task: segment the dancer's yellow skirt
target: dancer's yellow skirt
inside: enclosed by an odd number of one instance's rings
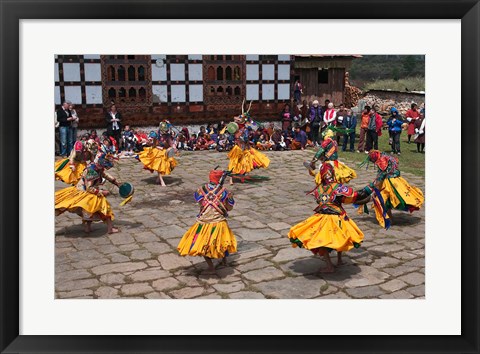
[[[269,158],[264,154],[253,148],[243,150],[238,146],[236,144],[228,154],[228,158],[230,159],[228,169],[229,170],[236,174],[241,174],[248,173],[257,168],[266,168],[269,166],[270,162]]]
[[[163,175],[169,175],[172,171],[177,165],[177,162],[174,157],[168,158],[166,149],[161,150],[155,147],[145,147],[142,152],[140,152],[138,156],[139,160],[143,163],[146,168],[152,171],[156,171]]]
[[[215,223],[207,223],[203,224],[198,222],[193,225],[183,236],[179,243],[177,248],[181,256],[204,256],[210,258],[222,258],[227,255],[237,251],[237,242],[233,234],[226,221],[222,221]]]
[[[112,209],[105,196],[101,194],[97,195],[87,192],[79,190],[74,186],[57,191],[55,194],[55,211],[56,215],[59,215],[66,211],[68,211],[80,215],[84,220],[91,221],[105,220],[109,218],[113,221],[114,217]]]
[[[290,230],[288,235],[293,247],[299,246],[311,250],[323,247],[335,250],[340,252],[347,251],[355,247],[359,247],[364,237],[363,233],[354,222],[345,215],[314,214],[314,215],[294,226]]]
[[[75,166],[75,172],[70,168],[69,159],[63,159],[55,162],[55,179],[60,180],[68,184],[75,185],[79,180],[83,172],[86,167],[86,163],[82,162],[74,162]],[[65,164],[61,170],[57,172],[57,168],[58,170],[62,164]]]
[[[394,178],[389,178],[385,179],[380,187],[381,194],[387,208],[391,208],[399,210],[410,211],[416,210],[420,208],[424,201],[424,197],[423,193],[419,188],[412,186],[402,177],[396,177]]]
[[[337,182],[342,183],[347,183],[351,180],[357,177],[357,175],[355,171],[343,163],[337,160],[338,167],[334,165],[336,164],[332,161],[327,162],[331,163],[334,168],[335,175]],[[315,176],[315,180],[317,184],[321,184],[321,177],[319,171]]]

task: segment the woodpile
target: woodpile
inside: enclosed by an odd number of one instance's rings
[[[358,101],[362,96],[362,91],[358,88],[354,86],[350,85],[349,78],[349,74],[347,71],[345,74],[345,83],[344,102],[345,106],[350,108],[351,107],[357,106],[358,102]]]

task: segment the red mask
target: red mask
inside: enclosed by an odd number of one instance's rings
[[[209,174],[209,178],[210,182],[217,184],[219,183],[221,176],[222,178],[223,172],[224,171],[218,170],[211,170]]]

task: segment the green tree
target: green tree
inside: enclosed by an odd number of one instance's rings
[[[403,68],[407,75],[410,75],[415,69],[416,63],[415,56],[411,55],[407,55],[403,60]]]
[[[394,81],[398,81],[400,77],[400,72],[398,67],[396,66],[394,66],[392,72],[392,76]]]

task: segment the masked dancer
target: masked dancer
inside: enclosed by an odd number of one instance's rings
[[[212,170],[209,175],[209,182],[198,189],[194,194],[195,200],[200,206],[200,211],[197,217],[197,221],[183,236],[179,243],[177,248],[181,256],[203,256],[208,265],[209,272],[214,272],[215,269],[212,260],[222,258],[222,264],[226,266],[226,256],[237,251],[237,242],[226,220],[229,211],[233,209],[234,203],[233,195],[223,185],[224,181],[228,173],[227,171]]]
[[[147,146],[144,147],[142,152],[138,153],[138,159],[144,164],[144,168],[152,172],[156,171],[158,175],[157,182],[164,187],[166,185],[162,177],[164,175],[170,175],[173,169],[177,166],[177,162],[173,156],[175,152],[174,147],[169,145],[168,140],[160,139],[159,135],[155,132],[151,131],[148,136]]]
[[[336,140],[332,138],[335,136],[334,131],[328,129],[323,132],[323,140],[318,150],[311,161],[303,164],[309,169],[310,175],[314,176],[317,184],[321,184],[321,177],[319,172],[315,175],[315,166],[317,161],[321,161],[321,163],[327,163],[332,164],[335,174],[335,179],[340,183],[348,183],[352,179],[357,178],[356,172],[338,160],[338,146]]]
[[[412,212],[419,209],[422,205],[424,201],[423,193],[419,188],[412,186],[401,176],[398,158],[376,150],[371,150],[366,160],[360,166],[367,164],[367,169],[369,162],[373,162],[377,169],[377,175],[375,181],[375,188],[372,197],[373,205],[377,220],[382,227],[389,228],[391,222],[390,220],[392,216],[391,211],[393,209],[404,211]],[[362,214],[362,208],[358,211]],[[368,211],[365,205],[364,210]]]
[[[322,273],[329,273],[334,272],[334,266],[330,258],[329,252],[333,250],[337,250],[337,265],[343,264],[342,257],[342,252],[352,250],[350,249],[359,247],[364,237],[363,233],[354,222],[347,215],[342,205],[346,203],[366,203],[369,199],[370,194],[372,193],[373,183],[358,191],[354,191],[352,188],[340,183],[336,180],[334,168],[330,163],[323,163],[320,168],[320,182],[313,191],[307,194],[315,196],[318,206],[314,209],[315,214],[291,228],[288,235],[293,247],[302,247],[309,250],[313,253],[324,257],[327,266],[318,271]]]
[[[249,140],[249,127],[256,130],[258,126],[250,116],[251,101],[247,112],[244,111],[244,100],[242,103],[242,114],[234,118],[234,122],[228,124],[226,128],[231,134],[235,134],[235,145],[228,154],[229,162],[228,170],[235,174],[245,174],[250,172],[254,169],[261,168],[266,168],[269,166],[270,162],[269,158],[265,155],[252,147]],[[233,179],[231,178],[229,183],[233,184]]]
[[[100,153],[96,157],[94,161],[85,168],[80,179],[76,185],[60,190],[55,193],[55,212],[57,216],[67,211],[77,214],[82,217],[82,221],[84,225],[84,230],[87,234],[91,232],[91,223],[94,221],[104,221],[107,225],[109,235],[120,231],[113,226],[114,215],[109,202],[106,197],[110,192],[100,188],[104,179],[110,182],[116,186],[120,186],[119,182],[112,176],[105,171],[112,167],[114,158],[109,154]]]
[[[72,150],[68,158],[60,160],[55,163],[55,178],[69,184],[74,185],[78,182],[82,175],[82,174],[88,163],[93,162],[98,150],[98,144],[92,139],[85,141],[76,141]]]

